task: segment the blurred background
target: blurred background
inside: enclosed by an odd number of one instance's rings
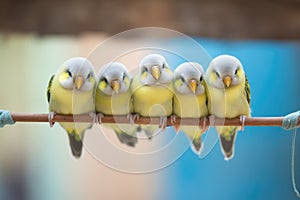
[[[90,0],[84,1],[77,0],[69,1],[0,0],[0,109],[18,112],[46,113],[48,109],[45,92],[50,77],[64,61],[71,57],[78,56],[88,57],[97,46],[111,36],[132,28],[151,26],[169,28],[191,36],[211,58],[221,54],[232,54],[240,59],[248,75],[252,97],[251,104],[253,116],[281,116],[300,109],[300,67],[300,4],[299,0],[227,1],[185,0],[145,1],[131,0],[103,1]],[[57,123],[51,130],[47,123],[18,123],[0,129],[0,199],[46,199],[211,199],[296,199],[291,182],[291,131],[285,131],[278,127],[246,127],[245,131],[239,134],[236,142],[235,157],[229,162],[225,162],[218,143],[204,159],[199,159],[189,148],[172,164],[152,173],[132,174],[116,171],[99,162],[85,150],[81,159],[75,160],[71,155],[66,134]],[[169,45],[189,54],[190,61],[200,62],[206,70],[208,61],[192,49],[184,39],[164,35],[161,39]],[[106,53],[98,56],[109,60],[109,53],[120,49],[125,49],[138,41],[144,40],[144,34],[136,34],[111,43]],[[296,182],[300,183],[300,139],[296,140]],[[128,57],[123,61],[134,69],[146,51],[133,57]],[[135,151],[148,149],[149,141],[140,141]],[[105,132],[113,143],[122,148],[116,137],[107,130]],[[183,61],[166,57],[173,69]],[[173,130],[169,129],[166,133],[168,137],[175,137]],[[159,138],[153,138],[152,143],[160,144]],[[158,156],[154,162],[159,162],[166,158]],[[119,162],[138,162],[138,160],[128,161],[123,159]],[[109,153],[107,149],[99,147],[101,151]],[[179,134],[186,143],[188,140]],[[101,67],[96,63],[96,70]],[[215,131],[211,128],[208,134]]]

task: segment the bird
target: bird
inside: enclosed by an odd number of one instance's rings
[[[139,69],[139,74],[134,77],[131,87],[132,92],[133,96],[133,110],[134,116],[151,117],[159,117],[160,121],[159,126],[155,125],[141,125],[141,127],[149,139],[150,139],[157,133],[164,131],[167,125],[167,117],[172,115],[173,93],[174,93],[172,81],[173,76],[173,72],[170,68],[164,57],[158,54],[148,54],[140,60]]]
[[[208,114],[207,101],[206,90],[205,92],[204,72],[203,68],[200,64],[193,62],[185,62],[180,65],[175,69],[173,78],[174,90],[175,91],[174,96],[173,113],[175,117],[186,118],[195,118],[206,117]],[[179,130],[183,131],[192,142],[192,149],[196,154],[200,154],[202,147],[202,134],[206,131],[207,127],[204,123],[202,127],[196,126],[187,126],[181,125]],[[175,131],[178,132],[178,130]]]
[[[85,58],[81,57],[73,57],[64,62],[59,69],[56,74],[53,75],[50,80],[47,89],[47,98],[49,105],[49,121],[51,128],[54,124],[53,119],[56,114],[90,114],[92,117],[95,116],[94,110],[95,110],[93,94],[95,86],[95,81],[94,68],[91,62]],[[82,143],[85,131],[93,126],[93,120],[89,123],[62,122],[58,123],[67,131],[69,137],[69,141],[72,153],[75,158],[79,158],[82,153],[83,143]]]
[[[237,132],[244,129],[245,117],[250,117],[251,113],[250,104],[250,86],[245,72],[239,59],[231,55],[219,55],[210,62],[205,74],[205,80],[207,85],[208,107],[212,126],[213,125],[215,116],[221,118],[233,118],[240,117],[241,126],[217,126],[215,127],[218,133],[222,151],[226,160],[230,160],[234,155],[234,145],[236,138]]]
[[[128,115],[133,111],[131,93],[130,87],[132,79],[125,65],[119,62],[112,62],[103,66],[100,71],[98,76],[97,85],[95,96],[95,108],[98,115],[99,122],[101,125],[101,118],[105,115]],[[131,147],[133,147],[138,143],[136,135],[138,131],[138,126],[131,125],[125,124],[106,124],[106,126],[112,128],[116,134],[120,142],[125,144]]]

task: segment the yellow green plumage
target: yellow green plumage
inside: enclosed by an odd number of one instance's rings
[[[133,101],[134,113],[140,116],[151,117],[160,117],[160,121],[161,121],[159,126],[153,125],[143,125],[141,126],[150,140],[154,134],[165,130],[166,126],[166,117],[172,115],[172,104],[174,91],[172,81],[173,72],[169,67],[164,57],[158,54],[149,54],[142,59],[139,66],[140,72],[133,80],[131,88],[133,96]]]
[[[193,118],[198,119],[201,117],[208,115],[207,102],[207,97],[205,89],[205,83],[203,77],[204,72],[202,67],[200,64],[191,62],[186,62],[177,67],[175,71],[174,80],[174,91],[175,89],[173,111],[174,115],[183,118]],[[207,127],[199,127],[198,122],[195,122],[196,126],[187,126],[181,125],[180,130],[186,134],[193,144],[192,148],[198,155],[201,151],[202,143],[202,135],[206,128]]]
[[[206,73],[207,88],[208,104],[209,113],[213,116],[221,118],[232,118],[241,117],[242,121],[244,119],[242,116],[250,117],[250,88],[247,77],[243,69],[242,65],[238,59],[232,56],[226,55],[222,55],[217,57],[212,60]],[[219,135],[222,149],[226,159],[231,159],[234,154],[234,145],[236,137],[237,132],[241,130],[241,126],[217,126],[215,127]]]
[[[72,58],[66,61],[64,64],[56,74],[52,76],[49,82],[47,90],[47,98],[49,105],[49,111],[59,114],[80,114],[93,113],[95,108],[94,107],[94,101],[93,96],[95,83],[92,64],[84,58],[78,58]],[[74,123],[70,122],[64,122],[58,123],[67,131],[69,138],[70,144],[72,152],[75,157],[80,157],[82,150],[82,141],[84,134],[85,130],[89,128],[93,125],[93,122],[89,123],[76,123],[76,120]],[[85,89],[76,89],[75,84],[76,80],[78,76],[85,78],[84,82],[81,83],[80,87]]]
[[[129,75],[126,68],[122,63],[116,62],[112,62],[105,65],[99,75],[98,79],[99,79],[95,95],[95,104],[96,112],[107,115],[129,115],[132,111],[133,108],[132,103],[130,85],[131,83]],[[128,145],[133,147],[137,142],[136,132],[138,131],[138,126],[125,124],[105,124],[105,126],[113,129],[121,143],[124,143]]]

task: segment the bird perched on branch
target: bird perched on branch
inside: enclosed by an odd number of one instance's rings
[[[174,76],[173,80],[175,93],[174,98],[174,102],[173,113],[177,116],[183,118],[199,118],[208,115],[207,102],[207,98],[205,90],[204,73],[202,66],[200,64],[191,62],[186,62],[177,67],[174,72]],[[195,126],[180,126],[180,128],[188,137],[192,142],[193,146],[191,146],[195,153],[199,154],[201,152],[202,142],[202,136],[203,132],[205,132],[207,128],[204,123],[203,127]],[[178,130],[175,131],[178,132]]]
[[[172,112],[173,87],[172,82],[173,72],[169,67],[164,57],[158,54],[151,54],[144,57],[141,61],[139,67],[140,71],[138,75],[133,79],[132,88],[133,97],[134,113],[136,113],[136,116],[151,117],[160,117],[160,125],[142,125],[143,130],[150,140],[154,134],[162,131],[166,128],[167,122],[167,116],[171,116]]]
[[[80,57],[76,57],[70,59],[63,63],[56,74],[51,77],[47,90],[47,97],[49,104],[49,120],[50,126],[54,126],[53,118],[56,113],[61,114],[80,114],[91,113],[91,115],[94,115],[94,100],[93,96],[95,84],[94,72],[93,65],[87,59]],[[91,123],[83,123],[63,122],[59,123],[68,133],[72,154],[78,159],[81,155],[83,146],[82,142],[86,129],[91,128],[93,124],[93,120]]]
[[[244,129],[245,116],[250,116],[250,89],[248,81],[242,65],[240,61],[235,57],[228,55],[220,55],[212,60],[206,72],[205,77],[207,85],[208,104],[209,112],[212,116],[212,126],[213,124],[213,115],[222,118],[234,118],[240,116],[242,126],[229,126],[225,127],[217,126],[216,129],[219,135],[222,151],[225,156],[226,161],[230,159],[234,156],[234,145],[237,133],[240,129]]]
[[[118,62],[113,62],[107,64],[100,70],[98,78],[98,82],[96,90],[95,99],[96,112],[98,112],[98,118],[101,125],[101,119],[103,114],[112,115],[129,115],[132,111],[133,107],[132,106],[131,92],[130,88],[131,82],[131,77],[124,65]],[[137,142],[136,132],[138,131],[138,127],[133,125],[119,124],[107,124],[105,125],[113,129],[121,143],[124,143],[130,146],[134,147]]]

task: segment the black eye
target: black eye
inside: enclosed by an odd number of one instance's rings
[[[108,80],[104,77],[103,76],[102,81],[103,81],[107,84],[108,84]]]
[[[126,75],[124,72],[123,75],[122,79],[124,82]]]
[[[66,73],[68,73],[69,77],[72,77],[72,72],[71,74],[70,70],[67,70]]]
[[[162,70],[163,69],[166,67],[165,64],[165,62],[162,66]]]
[[[91,75],[90,72],[87,76],[87,79],[89,79]]]
[[[235,71],[235,76],[237,74],[238,70],[237,68]]]
[[[203,78],[201,75],[200,80],[201,83],[203,79]]]
[[[182,77],[180,78],[182,82],[185,82],[185,79]]]
[[[215,72],[218,78],[220,78],[220,75],[217,71]]]
[[[148,72],[148,70],[145,66],[143,69],[143,72]]]

